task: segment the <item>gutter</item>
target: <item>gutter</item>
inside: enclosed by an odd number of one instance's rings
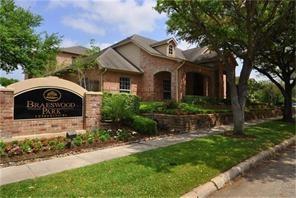
[[[176,100],[178,103],[179,99],[179,89],[178,91],[179,87],[179,74],[178,76],[179,72],[178,72],[180,68],[184,65],[186,61],[184,61],[176,68],[175,72],[176,70]]]

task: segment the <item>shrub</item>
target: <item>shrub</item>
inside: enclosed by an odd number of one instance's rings
[[[116,132],[116,139],[120,141],[128,141],[128,140],[131,136],[131,134],[126,130],[118,129]]]
[[[148,135],[153,135],[157,133],[157,123],[153,120],[149,118],[148,118],[141,116],[135,115],[131,118],[132,120],[132,127],[137,131],[140,133]]]
[[[104,142],[109,140],[111,137],[109,133],[105,130],[100,130],[98,135],[100,140],[100,141]]]
[[[32,148],[34,152],[37,152],[41,150],[43,145],[42,146],[42,142],[38,139],[34,139],[32,142]]]
[[[23,141],[20,145],[20,147],[23,152],[30,153],[32,152],[32,147],[33,143],[32,140],[27,139]]]
[[[76,146],[81,146],[83,142],[83,140],[81,136],[79,135],[77,135],[73,140],[73,144]]]
[[[190,104],[205,105],[213,105],[226,104],[230,104],[230,101],[226,99],[222,99],[209,97],[205,96],[186,95],[183,99],[183,102]]]
[[[4,155],[5,154],[5,150],[6,144],[2,141],[4,140],[0,140],[0,156]]]
[[[159,112],[163,111],[164,107],[164,103],[162,102],[141,102],[140,107],[140,112],[143,113],[148,113]]]
[[[166,102],[165,100],[164,107],[164,108],[169,109],[176,109],[178,107],[178,103],[176,101],[172,100],[167,100]]]
[[[114,122],[119,122],[123,120],[128,118],[134,114],[137,114],[139,111],[139,98],[136,96],[128,94],[118,94],[104,93],[103,98],[102,111],[102,115],[104,120],[111,120]]]
[[[63,142],[58,142],[55,146],[55,150],[63,150],[65,147],[67,145]]]
[[[87,135],[87,140],[88,144],[93,144],[94,142],[94,134],[90,133],[88,134]]]

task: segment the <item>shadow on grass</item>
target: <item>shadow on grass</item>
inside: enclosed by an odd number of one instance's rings
[[[220,135],[216,135],[198,139],[188,142],[178,144],[156,150],[148,151],[140,154],[136,154],[135,157],[137,158],[136,163],[150,168],[157,172],[171,172],[173,169],[186,164],[194,167],[205,166],[209,168],[218,170],[222,172],[226,170],[260,151],[279,143],[286,138],[291,136],[295,130],[295,126],[286,123],[278,122],[274,122],[270,123],[266,123],[251,127],[246,130],[246,134],[255,136],[255,139],[242,139],[227,137]]]

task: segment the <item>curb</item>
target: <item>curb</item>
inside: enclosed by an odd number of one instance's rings
[[[213,178],[208,182],[202,185],[195,188],[191,191],[181,196],[183,198],[202,198],[207,197],[212,193],[224,187],[226,183],[230,181],[256,165],[263,160],[270,157],[276,153],[286,148],[296,142],[296,136],[292,137],[292,138],[285,140],[281,143],[267,150],[263,151],[256,155],[244,161],[233,167],[227,171]]]

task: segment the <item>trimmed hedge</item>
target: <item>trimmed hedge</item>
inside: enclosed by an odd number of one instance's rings
[[[183,102],[191,104],[198,104],[203,105],[210,104],[214,105],[225,104],[231,104],[230,100],[226,99],[222,99],[209,97],[205,96],[186,95],[183,99]]]
[[[155,135],[157,132],[157,123],[153,120],[152,119],[137,115],[135,115],[131,117],[131,126],[138,132],[142,134],[149,135]]]

